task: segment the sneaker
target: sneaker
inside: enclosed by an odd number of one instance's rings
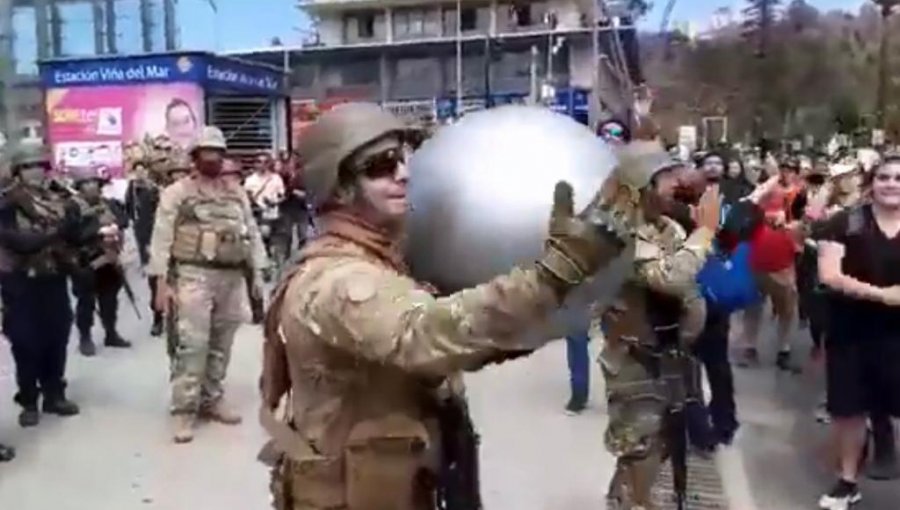
[[[576,416],[581,414],[586,408],[586,403],[582,400],[573,398],[569,400],[569,401],[565,407],[565,413],[570,416]]]
[[[743,368],[748,368],[755,367],[759,365],[759,355],[757,349],[753,347],[749,347],[744,349],[740,357],[737,362],[737,366]]]
[[[859,503],[862,499],[857,484],[843,480],[839,480],[831,490],[830,492],[822,496],[819,501],[819,508],[823,510],[847,510],[852,505]]]
[[[792,363],[791,351],[780,351],[777,355],[776,361],[776,365],[779,370],[796,374],[802,373],[802,369]]]
[[[822,424],[829,424],[832,422],[830,413],[827,411],[827,407],[825,403],[819,403],[816,408],[814,414],[816,422]]]

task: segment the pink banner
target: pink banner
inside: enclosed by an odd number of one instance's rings
[[[123,172],[123,147],[128,142],[141,140],[147,135],[154,136],[165,134],[176,144],[187,147],[196,135],[203,123],[203,91],[198,85],[190,83],[60,88],[46,90],[46,103],[48,122],[48,136],[54,152],[56,167],[63,172],[76,167],[104,167],[113,176],[121,176]]]

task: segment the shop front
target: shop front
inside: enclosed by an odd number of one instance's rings
[[[289,148],[289,104],[286,93],[286,77],[279,68],[199,52],[142,55],[129,57],[116,56],[81,59],[50,60],[40,63],[48,140],[52,148],[56,167],[62,171],[76,167],[105,167],[113,177],[122,176],[124,169],[124,147],[129,142],[165,134],[175,145],[187,148],[204,124],[219,126],[226,135],[231,151],[238,156],[262,150],[281,150]]]

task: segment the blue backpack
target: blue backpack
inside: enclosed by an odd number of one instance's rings
[[[729,314],[747,308],[760,302],[762,298],[750,266],[750,245],[745,242],[739,244],[730,257],[721,253],[714,253],[710,255],[697,277],[697,281],[703,296],[710,307],[724,314]]]

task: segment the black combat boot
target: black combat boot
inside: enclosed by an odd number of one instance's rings
[[[20,426],[24,428],[33,427],[38,425],[40,421],[40,414],[38,410],[37,404],[30,404],[23,407],[18,419]]]
[[[66,399],[64,395],[58,395],[60,396],[45,397],[43,403],[43,412],[47,414],[53,414],[64,417],[68,417],[78,415],[80,411],[79,407],[73,402]]]
[[[3,444],[0,444],[0,462],[8,462],[14,459],[16,453],[13,448]]]
[[[885,416],[871,416],[873,446],[874,451],[866,472],[867,476],[874,480],[894,480],[900,477],[900,466],[898,462],[893,426],[890,418]]]
[[[131,343],[123,339],[115,330],[107,333],[104,343],[105,347],[120,348],[129,348],[133,345]]]
[[[153,317],[153,321],[150,332],[151,336],[156,337],[162,335],[164,326],[162,313],[154,312]]]
[[[96,355],[96,347],[92,339],[90,332],[80,332],[79,352],[86,357],[91,357]]]

